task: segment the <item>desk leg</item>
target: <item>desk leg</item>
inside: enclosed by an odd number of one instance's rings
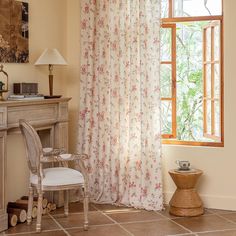
[[[6,168],[6,136],[7,132],[5,131],[1,131],[0,134],[0,232],[6,230],[8,227],[8,217],[6,211],[5,194],[6,172],[5,174]]]

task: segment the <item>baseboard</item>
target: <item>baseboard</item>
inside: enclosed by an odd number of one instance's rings
[[[236,211],[236,197],[221,196],[211,195],[199,194],[203,202],[204,206],[204,207],[208,208],[219,209]],[[164,203],[167,204],[168,204],[173,195],[174,192],[164,192]]]
[[[4,213],[0,215],[0,232],[1,232],[7,229],[8,227],[8,215],[5,213]]]

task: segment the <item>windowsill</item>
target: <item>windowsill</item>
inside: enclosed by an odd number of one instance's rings
[[[162,139],[162,144],[173,145],[177,145],[194,146],[198,146],[215,147],[224,147],[224,143],[223,141],[221,142],[207,142],[191,141],[185,141],[175,140]]]

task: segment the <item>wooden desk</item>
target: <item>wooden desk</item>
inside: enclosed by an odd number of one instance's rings
[[[192,172],[186,171],[182,171],[170,170],[169,173],[175,183],[177,187],[177,188],[169,203],[170,207],[170,211],[169,209],[170,214],[178,216],[196,216],[201,215],[204,213],[203,204],[195,188],[195,186],[199,177],[204,173],[200,170],[196,170]]]
[[[25,119],[31,123],[37,130],[49,130],[49,135],[46,136],[51,146],[61,148],[68,149],[68,103],[71,98],[61,98],[59,99],[31,100],[23,101],[10,101],[0,102],[0,232],[7,229],[8,225],[7,215],[6,210],[5,194],[6,174],[6,151],[7,135],[13,133],[20,133],[19,128],[19,119]],[[45,136],[45,132],[42,132],[41,137]]]

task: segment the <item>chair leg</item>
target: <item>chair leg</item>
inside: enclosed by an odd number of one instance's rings
[[[87,231],[88,229],[88,223],[89,225],[88,218],[88,209],[89,201],[87,189],[87,186],[84,186],[83,191],[83,197],[84,197],[83,201],[84,215],[84,230]]]
[[[33,188],[31,185],[29,188],[29,194],[28,203],[27,218],[27,224],[30,224],[32,221],[32,215],[33,199]]]
[[[36,232],[39,232],[37,233],[41,232],[41,228],[42,212],[42,206],[43,194],[42,190],[38,189],[37,192],[38,190],[38,200],[37,211],[37,215],[36,228]]]
[[[69,190],[64,190],[64,212],[65,216],[68,216],[69,212]]]

